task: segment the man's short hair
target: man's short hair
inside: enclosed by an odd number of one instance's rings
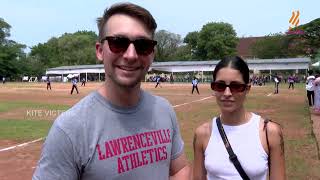
[[[155,20],[149,11],[142,7],[131,3],[116,3],[109,8],[105,9],[104,13],[102,17],[97,18],[97,24],[99,31],[99,39],[100,41],[104,37],[106,32],[105,31],[104,27],[110,17],[116,14],[122,14],[127,15],[133,17],[137,19],[144,24],[147,29],[152,35],[153,36],[157,27]]]

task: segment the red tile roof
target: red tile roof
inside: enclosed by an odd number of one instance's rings
[[[237,55],[238,55],[244,58],[253,58],[253,54],[251,53],[250,46],[254,44],[257,40],[263,39],[265,37],[245,37],[243,38],[239,38],[239,41],[237,47],[236,46],[237,51]]]

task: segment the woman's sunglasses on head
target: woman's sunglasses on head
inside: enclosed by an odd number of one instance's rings
[[[107,40],[110,50],[114,53],[121,53],[125,52],[130,44],[133,43],[136,51],[138,55],[145,55],[143,56],[150,55],[154,50],[154,46],[157,45],[157,41],[156,41],[149,39],[140,38],[138,39],[132,40],[128,39],[130,38],[124,37],[107,36],[100,40],[101,44],[102,43],[106,40]]]
[[[230,91],[233,93],[244,92],[249,86],[247,84],[233,83],[232,83],[228,85],[222,82],[212,82],[211,85],[211,89],[218,92],[224,92],[227,87],[229,87]]]

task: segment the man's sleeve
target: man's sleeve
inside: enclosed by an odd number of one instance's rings
[[[32,180],[72,180],[79,179],[80,175],[79,167],[76,162],[77,153],[75,153],[74,147],[70,139],[65,132],[54,123],[45,141],[39,161],[33,176]]]

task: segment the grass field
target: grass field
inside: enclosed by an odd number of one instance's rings
[[[0,86],[0,179],[30,179],[33,172],[40,154],[42,142],[33,143],[26,146],[20,147],[5,151],[1,151],[1,149],[25,142],[40,138],[45,137],[54,119],[61,113],[69,108],[83,97],[101,85],[101,83],[87,83],[87,87],[80,87],[80,95],[74,94],[70,96],[70,84],[58,83],[52,83],[52,91],[46,91],[46,83],[7,83]],[[273,84],[261,87],[252,87],[251,91],[247,98],[246,105],[247,109],[269,118],[281,124],[284,132],[286,163],[287,179],[293,180],[310,179],[320,179],[320,161],[318,155],[315,137],[312,134],[312,128],[309,109],[307,105],[305,92],[303,84],[297,84],[295,90],[287,90],[287,84],[280,84],[280,88],[278,96],[273,94]],[[194,129],[204,122],[211,121],[212,117],[218,114],[218,108],[208,84],[200,84],[199,89],[201,94],[191,94],[191,84],[162,84],[162,88],[154,88],[154,84],[145,83],[142,88],[156,95],[165,97],[174,105],[187,104],[175,107],[185,145],[186,152],[191,162],[193,158],[192,142]]]

